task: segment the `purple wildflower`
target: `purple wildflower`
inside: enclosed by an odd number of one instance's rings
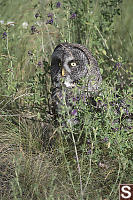
[[[108,138],[106,136],[103,140],[103,142],[107,142],[108,140]]]
[[[117,132],[119,131],[119,128],[115,128],[114,131]]]
[[[37,13],[35,14],[35,18],[37,18],[41,15],[38,13]]]
[[[73,109],[71,113],[73,115],[77,115],[77,109]]]
[[[81,99],[82,97],[84,103],[86,100],[86,98],[84,94],[82,96],[81,94]]]
[[[88,138],[87,142],[90,146],[91,142]]]
[[[62,92],[61,91],[58,93],[58,97],[62,100],[63,99],[62,94]]]
[[[126,108],[126,114],[129,115],[129,112]]]
[[[119,130],[119,128],[116,128],[112,127],[112,129],[114,132],[118,132]]]
[[[122,67],[122,63],[118,62],[115,64],[116,69],[117,68],[121,68]]]
[[[90,148],[87,153],[88,154],[90,155],[92,152]]]
[[[56,7],[59,8],[61,7],[61,2],[57,2]]]
[[[53,24],[53,18],[49,19],[51,20],[47,20],[46,24]]]
[[[40,60],[37,65],[40,67],[42,66],[42,62]]]
[[[35,26],[31,26],[31,31],[33,35],[35,32],[37,32],[37,30]]]
[[[2,35],[2,38],[5,39],[6,39],[7,35],[7,33],[5,31]]]
[[[49,12],[48,17],[52,18],[54,16],[52,15],[54,14],[50,13]]]
[[[76,17],[76,13],[72,13],[70,17],[70,19],[75,19]]]
[[[75,98],[74,96],[72,99],[73,102],[76,102],[77,100],[76,96]]]

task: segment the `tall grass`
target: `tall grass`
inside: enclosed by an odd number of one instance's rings
[[[128,21],[131,17],[132,13],[128,14],[125,10],[131,11],[132,1],[130,0],[128,5],[125,1],[114,0],[112,1],[101,0],[89,1],[63,1],[57,3],[56,1],[25,1],[0,1],[1,10],[0,21],[1,19],[0,34],[0,145],[1,156],[0,160],[1,178],[0,182],[1,192],[0,196],[2,200],[11,199],[19,200],[36,199],[42,200],[47,199],[72,199],[101,200],[110,199],[114,200],[118,199],[118,188],[120,183],[132,183],[133,162],[132,164],[133,143],[132,128],[130,117],[132,110],[131,98],[132,94],[131,84],[132,50],[133,52],[132,37],[132,25]],[[73,126],[68,122],[71,116],[66,116],[67,107],[64,106],[64,112],[56,124],[51,109],[51,96],[50,61],[51,55],[56,45],[61,42],[70,42],[81,43],[85,45],[91,50],[98,61],[103,79],[100,95],[94,98],[99,105],[99,109],[90,103],[91,99],[89,99],[86,105],[82,99],[77,103],[79,123]],[[61,125],[66,122],[66,127]]]

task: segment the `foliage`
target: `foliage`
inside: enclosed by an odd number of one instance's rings
[[[30,199],[84,199],[88,200],[97,199],[110,199],[114,200],[118,199],[118,185],[121,183],[132,183],[132,177],[133,165],[132,161],[133,141],[131,118],[132,106],[131,102],[132,92],[131,86],[132,76],[131,70],[133,45],[132,40],[132,25],[128,21],[132,16],[125,9],[129,11],[132,4],[132,0],[127,2],[119,0],[83,1],[80,4],[78,0],[70,1],[47,1],[41,0],[25,1],[10,0],[4,1],[0,0],[1,13],[0,18],[0,126],[0,145],[1,149],[0,168],[2,173],[0,182],[1,188],[1,199],[21,199],[25,200]],[[93,99],[90,99],[85,103],[82,99],[75,104],[78,109],[78,123],[73,126],[69,122],[71,117],[68,112],[66,117],[67,107],[64,107],[64,112],[56,125],[51,109],[51,96],[50,61],[50,57],[56,45],[61,42],[70,42],[81,43],[87,46],[91,50],[98,61],[102,75],[103,81],[99,95]],[[97,110],[95,103],[100,106]],[[121,22],[127,25],[124,27]],[[94,100],[94,104],[89,103]]]

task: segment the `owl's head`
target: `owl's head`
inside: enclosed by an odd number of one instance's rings
[[[75,87],[79,81],[83,78],[87,80],[88,87],[90,87],[90,90],[94,89],[95,85],[99,85],[99,82],[101,82],[101,77],[97,62],[90,52],[89,52],[87,48],[79,44],[62,43],[57,46],[54,51],[52,55],[51,70],[51,75],[53,84],[57,85],[58,87],[62,79],[65,86],[65,87],[70,88]],[[93,81],[93,86],[92,83],[92,79]]]

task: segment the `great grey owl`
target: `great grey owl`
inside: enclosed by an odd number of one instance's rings
[[[55,49],[52,55],[51,68],[52,90],[52,98],[54,114],[60,115],[63,111],[64,106],[68,108],[66,112],[71,115],[76,117],[77,113],[77,111],[74,106],[75,106],[75,100],[76,102],[81,98],[86,100],[88,98],[92,96],[98,92],[102,81],[102,79],[98,65],[96,60],[92,55],[90,51],[84,46],[79,44],[67,43],[60,43]]]

